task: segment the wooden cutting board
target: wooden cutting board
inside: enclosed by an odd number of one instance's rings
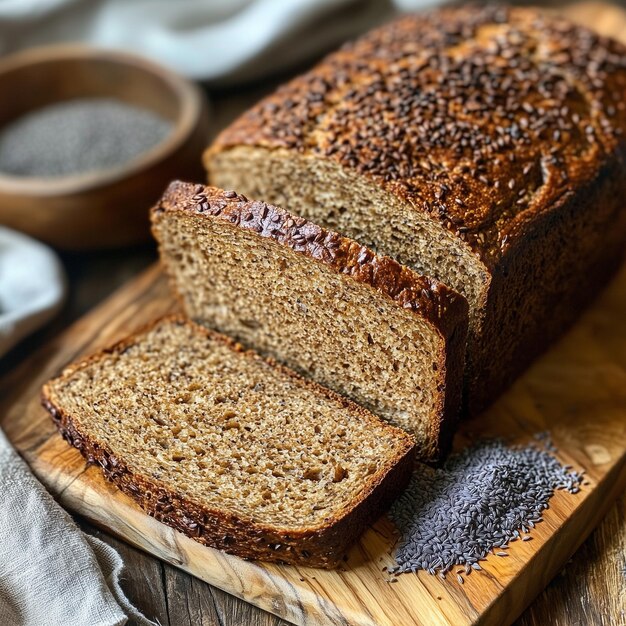
[[[511,543],[508,558],[488,557],[482,572],[472,572],[461,587],[452,575],[445,580],[422,573],[401,576],[392,584],[382,568],[390,565],[395,531],[387,519],[380,520],[355,546],[341,572],[252,563],[206,548],[148,517],[133,502],[104,480],[98,468],[86,467],[81,455],[62,440],[39,403],[39,386],[71,360],[116,340],[149,320],[175,308],[164,280],[156,267],[131,282],[14,372],[0,387],[0,413],[5,431],[35,472],[65,506],[124,539],[214,585],[298,624],[347,624],[363,626],[509,624],[540,591],[596,525],[616,495],[626,486],[626,267],[600,299],[567,336],[544,357],[485,415],[464,423],[455,443],[458,448],[477,435],[505,436],[514,442],[528,441],[535,432],[550,430],[562,461],[586,470],[589,483],[577,496],[558,492],[534,533],[534,541]]]
[[[135,545],[216,586],[295,623],[372,626],[510,624],[574,552],[605,513],[615,496],[626,487],[626,266],[594,306],[557,346],[536,363],[488,413],[464,423],[454,443],[457,448],[478,435],[505,436],[512,442],[527,442],[535,432],[550,430],[561,461],[586,470],[589,483],[577,496],[558,492],[534,533],[534,541],[511,543],[508,558],[488,557],[482,572],[472,572],[460,586],[453,575],[444,580],[422,573],[401,576],[393,584],[381,569],[392,564],[391,554],[395,539],[393,526],[385,517],[366,533],[351,551],[344,568],[333,572],[248,562],[205,547],[146,516],[131,500],[105,481],[97,468],[86,467],[81,455],[62,440],[38,402],[41,384],[72,360],[116,340],[151,319],[172,310],[175,305],[156,266],[128,284],[13,372],[0,386],[0,421],[8,436],[39,477],[64,506]],[[592,3],[573,8],[574,16],[606,32],[626,37],[626,18],[624,12]]]

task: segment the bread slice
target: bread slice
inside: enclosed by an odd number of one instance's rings
[[[229,339],[180,318],[166,318],[137,334],[67,369],[43,388],[43,402],[64,437],[91,462],[99,464],[105,475],[152,516],[204,544],[246,558],[327,567],[336,565],[352,541],[387,508],[408,482],[414,458],[414,441],[410,435],[385,423],[357,405],[240,346]]]
[[[460,401],[464,349],[467,326],[467,304],[464,298],[436,281],[418,275],[388,258],[379,256],[359,244],[264,202],[251,201],[233,192],[178,182],[172,183],[152,213],[153,231],[159,243],[161,257],[188,316],[220,331],[361,404],[379,416],[416,434],[419,456],[425,460],[436,460],[449,446]]]
[[[254,106],[220,134],[204,157],[210,183],[284,206],[325,227],[336,230],[422,273],[437,278],[465,296],[471,305],[467,361],[466,402],[470,413],[477,413],[493,401],[535,357],[562,333],[618,268],[626,250],[626,168],[624,137],[626,133],[626,47],[588,30],[532,8],[462,6],[404,16],[347,45]]]

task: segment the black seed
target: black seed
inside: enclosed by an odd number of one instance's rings
[[[441,468],[416,471],[409,487],[393,506],[390,514],[401,534],[395,556],[397,563],[394,573],[422,570],[443,575],[456,565],[465,566],[454,575],[481,570],[479,563],[495,548],[499,551],[494,554],[503,557],[509,554],[503,551],[525,531],[542,520],[542,513],[548,506],[548,501],[555,489],[577,490],[582,481],[582,473],[571,472],[564,468],[550,452],[555,450],[547,434],[542,433],[534,438],[541,443],[518,447],[508,447],[500,440],[483,441],[450,457]]]

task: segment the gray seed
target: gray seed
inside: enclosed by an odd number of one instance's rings
[[[36,109],[12,122],[0,132],[0,171],[17,176],[29,177],[35,176],[56,177],[117,167],[131,161],[163,140],[173,128],[170,122],[146,109],[130,105],[118,100],[105,98],[82,98],[59,103]]]
[[[482,441],[448,458],[444,465],[437,469],[423,468],[415,472],[408,488],[392,507],[390,515],[401,534],[395,554],[396,566],[389,571],[395,574],[422,569],[432,574],[444,574],[456,566],[464,566],[456,574],[482,569],[478,563],[494,550],[504,548],[543,519],[542,515],[555,489],[578,490],[583,475],[566,470],[550,452],[554,448],[547,433],[535,436],[536,443],[523,447],[508,447],[500,440]],[[509,554],[501,550],[495,553],[503,557]],[[531,538],[521,537],[525,542]]]

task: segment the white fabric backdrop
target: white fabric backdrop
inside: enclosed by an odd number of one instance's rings
[[[412,10],[436,4],[438,0],[0,0],[0,54],[47,43],[72,41],[88,42],[97,46],[120,48],[150,57],[194,79],[224,83],[230,83],[263,77],[320,53],[380,22],[397,10]]]

